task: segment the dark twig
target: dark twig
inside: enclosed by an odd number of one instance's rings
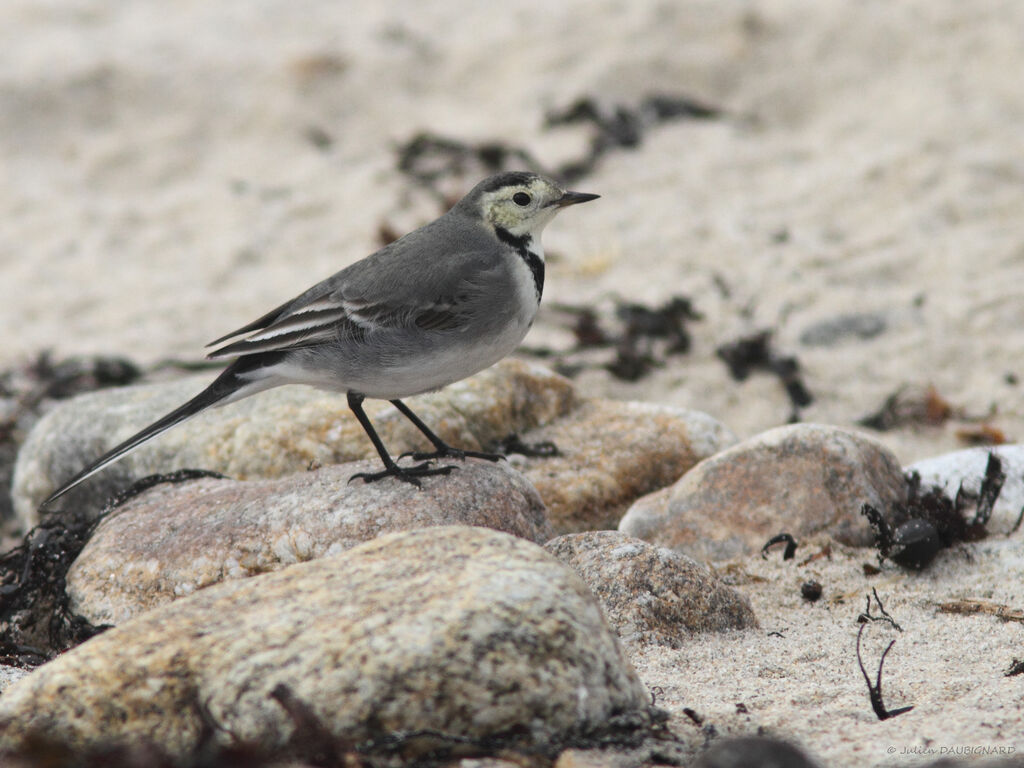
[[[1006,480],[1006,474],[1002,468],[1002,462],[996,453],[989,453],[984,477],[980,488],[975,517],[969,526],[984,526],[990,518],[997,499]]]
[[[788,533],[780,533],[767,541],[762,548],[761,553],[762,559],[767,559],[767,555],[769,548],[779,543],[785,542],[786,546],[783,552],[783,560],[789,560],[794,557],[798,544],[792,535]]]
[[[858,615],[857,619],[858,623],[865,624],[869,622],[883,621],[888,623],[898,631],[903,632],[902,628],[884,608],[875,588],[872,588],[872,596],[867,596],[865,612]],[[880,615],[876,616],[871,614],[871,597],[873,596],[879,610]]]
[[[867,626],[866,622],[858,629],[856,649],[858,663],[868,689],[872,708],[879,720],[885,720],[910,711],[915,707],[906,706],[891,710],[887,710],[883,701],[881,680],[883,667],[886,656],[895,643],[895,639],[891,641],[883,652],[880,659],[875,684],[872,683],[863,664],[860,649],[862,633]]]
[[[868,688],[870,701],[874,712],[880,720],[888,719],[912,710],[913,706],[900,707],[894,710],[887,710],[883,702],[881,681],[884,662],[887,655],[895,643],[895,639],[890,642],[881,656],[874,685],[870,680],[863,663],[861,653],[861,641],[863,633],[869,623],[884,622],[889,624],[898,631],[902,631],[901,627],[885,609],[874,587],[871,594],[866,599],[866,611],[858,615],[857,620],[861,625],[857,633],[856,650],[857,661]],[[880,615],[872,615],[871,610],[871,601],[872,595],[877,605]]]
[[[687,707],[682,710],[685,715],[696,725],[701,726],[704,722],[704,718],[700,715],[694,709]]]

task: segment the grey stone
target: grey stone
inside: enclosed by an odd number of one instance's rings
[[[822,320],[807,327],[800,335],[799,339],[802,344],[809,346],[830,346],[849,340],[867,340],[879,335],[887,329],[888,324],[885,315],[873,313],[850,313]]]
[[[241,479],[281,477],[317,465],[333,464],[377,457],[373,447],[348,408],[345,395],[301,386],[282,387],[206,412],[150,441],[62,498],[56,509],[78,507],[97,514],[109,497],[142,476],[185,468],[203,468]],[[12,492],[16,516],[26,530],[38,521],[37,504],[90,461],[188,399],[208,383],[209,376],[178,381],[105,390],[79,396],[55,408],[37,423],[19,452]],[[539,366],[508,359],[484,372],[432,394],[408,399],[409,405],[445,440],[459,447],[477,450],[514,432],[520,433],[568,412],[576,402],[571,382]],[[366,410],[387,447],[396,455],[408,450],[429,448],[429,444],[395,408],[385,401],[366,401]]]
[[[551,423],[526,433],[524,441],[552,441],[561,453],[553,458],[520,460],[517,464],[536,487],[547,505],[549,518],[556,534],[614,528],[630,504],[647,493],[673,483],[698,462],[733,444],[736,439],[732,432],[713,418],[698,411],[644,403],[606,400],[585,400],[570,413]]]
[[[628,511],[618,526],[622,532],[683,552],[698,559],[726,559],[756,552],[768,538],[785,531],[797,537],[826,532],[841,543],[865,547],[873,542],[872,530],[859,512],[865,502],[886,513],[905,498],[904,476],[895,457],[882,445],[858,433],[824,425],[800,424],[769,430],[699,463],[670,488],[640,499]]]
[[[221,581],[247,577],[341,552],[385,533],[430,526],[458,524],[491,527],[541,544],[551,536],[540,496],[524,477],[503,462],[468,460],[450,475],[424,478],[422,489],[398,482],[348,482],[353,473],[378,468],[371,462],[335,465],[278,479],[244,482],[208,478],[177,485],[158,485],[117,509],[100,523],[66,576],[73,610],[95,624],[119,624],[142,612]]]
[[[665,547],[660,547],[615,531],[599,531],[561,536],[546,543],[545,548],[579,575],[601,601],[606,615],[623,640],[654,643],[680,648],[697,633],[759,627],[748,599],[733,588],[722,583],[708,567]]]
[[[194,751],[208,721],[218,742],[251,744],[269,752],[286,744],[295,726],[271,693],[281,684],[337,739],[378,742],[405,733],[428,730],[474,740],[503,736],[533,747],[557,743],[571,731],[597,726],[615,714],[646,711],[650,699],[607,624],[595,598],[575,574],[531,542],[482,528],[438,527],[386,535],[341,554],[245,580],[222,583],[145,614],[92,639],[34,671],[0,697],[0,748],[18,748],[40,730],[78,750],[104,744],[154,743],[179,761]]]

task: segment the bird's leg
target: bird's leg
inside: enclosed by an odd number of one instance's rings
[[[435,451],[430,453],[416,452],[408,452],[401,455],[401,457],[409,456],[418,461],[446,458],[462,459],[469,457],[495,461],[505,459],[505,455],[477,451],[458,449],[447,444],[439,437],[403,403],[398,398],[390,401],[399,411],[409,419],[418,430],[424,434],[434,447]]]
[[[375,473],[356,473],[350,478],[349,482],[358,478],[368,483],[377,481],[387,477],[392,477],[419,487],[421,484],[418,478],[424,476],[449,474],[455,467],[450,466],[432,467],[427,463],[420,464],[409,468],[402,468],[397,465],[389,454],[362,407],[364,396],[360,394],[349,392],[347,396],[349,406],[373,444],[385,466],[385,470]]]

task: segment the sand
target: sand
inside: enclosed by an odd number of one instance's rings
[[[824,766],[910,766],[945,758],[980,760],[1024,753],[1021,709],[1021,676],[1004,676],[1014,659],[1021,659],[1022,624],[989,616],[942,613],[938,605],[971,597],[1020,607],[1020,578],[1024,570],[1020,543],[997,537],[979,545],[948,550],[923,574],[906,574],[888,564],[880,575],[864,577],[863,563],[878,564],[869,552],[831,545],[832,556],[801,564],[830,543],[824,540],[805,542],[794,560],[783,563],[780,552],[719,568],[750,599],[762,625],[761,631],[700,637],[680,650],[630,647],[631,657],[648,686],[659,686],[657,703],[677,716],[675,729],[696,747],[704,744],[709,725],[720,736],[762,733],[799,743]],[[873,588],[902,632],[883,622],[870,623],[862,636],[861,657],[870,679],[875,682],[880,656],[890,641],[896,641],[883,664],[882,701],[888,711],[912,705],[912,711],[881,721],[874,714],[856,655],[857,621]],[[814,604],[801,599],[800,585],[811,579],[823,585],[823,597]],[[692,708],[704,721],[700,728],[681,712]],[[881,615],[872,596],[871,614]]]
[[[544,115],[583,96],[633,108],[648,94],[685,94],[725,110],[722,118],[651,126],[638,147],[609,152],[577,186],[603,199],[561,215],[544,236],[550,256],[544,314],[526,343],[566,348],[573,342],[551,305],[593,302],[607,310],[613,296],[654,304],[689,295],[705,319],[692,325],[694,349],[638,383],[623,383],[596,369],[579,376],[585,392],[698,408],[747,436],[787,421],[791,408],[777,379],[762,374],[734,383],[714,349],[746,333],[772,328],[777,350],[797,357],[814,400],[802,419],[851,426],[899,389],[933,387],[955,410],[946,423],[875,434],[906,463],[964,446],[957,430],[989,423],[1012,440],[1024,438],[1023,304],[1018,279],[1024,259],[1023,5],[1007,1],[825,2],[814,0],[655,3],[512,0],[496,8],[470,2],[384,2],[371,6],[331,2],[109,3],[102,0],[9,0],[0,7],[0,199],[0,367],[40,353],[126,355],[142,362],[199,358],[204,343],[252,319],[377,247],[382,223],[403,230],[437,215],[437,204],[396,171],[396,147],[424,129],[464,141],[499,141],[525,148],[550,168],[582,155],[591,134],[586,126],[545,129]],[[1023,575],[1018,554],[982,556],[949,555],[942,576],[895,577],[882,599],[906,627],[890,657],[892,702],[913,701],[916,711],[880,725],[872,718],[851,653],[855,616],[868,586],[851,559],[833,589],[857,592],[839,607],[808,609],[798,602],[779,613],[777,591],[755,605],[767,631],[784,624],[786,638],[724,638],[681,652],[645,651],[635,656],[647,682],[665,687],[667,705],[692,707],[719,720],[741,699],[777,731],[790,728],[815,754],[847,764],[910,764],[915,755],[886,757],[885,746],[912,744],[911,734],[978,734],[984,744],[1024,744],[1020,680],[997,675],[1020,640],[1020,627],[989,618],[936,616],[931,602],[976,576],[981,597],[1000,593],[999,578]],[[882,332],[815,347],[800,340],[810,328],[852,314],[868,314]],[[785,654],[794,672],[774,677],[772,654]],[[824,645],[817,631],[831,621],[839,627]],[[833,663],[817,671],[813,647]]]

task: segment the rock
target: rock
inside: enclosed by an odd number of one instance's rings
[[[299,386],[281,387],[202,414],[147,443],[64,497],[56,508],[85,507],[97,514],[108,498],[137,478],[187,467],[209,469],[240,479],[281,477],[313,466],[376,458],[374,449],[348,408],[345,395]],[[195,394],[208,382],[209,376],[172,382],[95,391],[60,404],[37,423],[19,452],[12,492],[16,516],[26,529],[38,522],[37,505],[65,481],[93,459]],[[409,404],[438,435],[460,448],[479,449],[514,432],[520,433],[568,412],[576,401],[571,383],[541,367],[507,359],[488,370],[432,394],[409,399]],[[386,401],[366,401],[366,411],[392,454],[430,447],[414,427]]]
[[[246,744],[260,752],[280,754],[295,729],[278,699],[283,690],[333,738],[380,746],[422,731],[439,732],[458,740],[504,739],[533,749],[562,743],[569,735],[600,726],[616,714],[647,711],[650,697],[623,654],[594,597],[576,575],[533,543],[482,528],[438,527],[387,535],[340,554],[249,579],[223,583],[149,612],[92,639],[34,671],[0,696],[0,748],[20,748],[40,730],[80,751],[101,744],[152,743],[180,762],[193,753],[204,734],[223,744]]]
[[[492,449],[512,433],[527,442],[552,441],[562,454],[552,458],[511,457],[542,494],[556,533],[614,527],[627,507],[640,496],[673,482],[696,463],[736,441],[733,435],[717,421],[700,412],[654,405],[577,398],[569,381],[539,367],[508,359],[487,371],[434,394],[410,399],[411,406],[441,437],[459,447]],[[85,508],[95,515],[110,496],[141,476],[188,467],[215,470],[239,479],[272,478],[303,471],[308,467],[376,457],[373,448],[347,407],[345,397],[304,387],[283,387],[205,413],[153,440],[96,476],[56,504],[58,509]],[[191,381],[100,391],[63,403],[39,422],[19,454],[13,497],[23,527],[37,522],[36,505],[62,482],[103,451],[190,396],[202,384]],[[392,454],[427,446],[415,428],[388,403],[367,400],[367,411]]]
[[[623,640],[655,643],[677,648],[683,646],[693,633],[758,627],[758,623],[748,600],[736,590],[724,584],[705,566],[667,548],[656,546],[616,531],[599,531],[561,536],[548,542],[544,548],[576,572],[601,601],[605,614]]]
[[[561,453],[553,458],[518,460],[516,464],[537,488],[548,507],[548,515],[556,534],[614,528],[629,505],[645,494],[674,482],[698,462],[735,443],[735,436],[718,421],[698,411],[642,403],[605,400],[587,400],[567,415],[550,424],[535,429],[522,436],[525,442],[552,441]]]
[[[817,768],[818,764],[797,747],[778,739],[758,736],[734,737],[715,742],[694,764],[694,768],[747,768],[752,765],[761,768]]]
[[[14,683],[28,675],[31,671],[23,668],[0,664],[0,694]]]
[[[886,513],[905,498],[904,478],[896,458],[884,447],[861,434],[825,425],[797,424],[767,431],[699,463],[668,490],[641,499],[628,510],[618,528],[625,533],[683,552],[698,559],[723,559],[755,553],[773,535],[786,532],[798,537],[826,532],[844,545],[867,546],[873,542],[873,533],[859,511],[865,502]]]
[[[916,472],[920,475],[922,488],[937,486],[944,488],[951,498],[955,498],[959,488],[963,486],[965,490],[977,493],[984,477],[989,455],[994,454],[999,457],[1005,480],[992,512],[992,523],[1006,530],[1014,525],[1024,506],[1024,445],[1003,445],[992,447],[977,447],[949,453],[919,461],[906,467],[906,472]]]
[[[331,466],[278,479],[246,482],[212,479],[157,486],[122,505],[101,522],[68,573],[67,582],[73,610],[95,624],[119,624],[140,613],[223,580],[244,578],[343,551],[388,532],[449,524],[485,526],[541,543],[551,537],[543,504],[535,489],[505,462],[467,460],[451,475],[424,478],[422,489],[398,482],[367,483],[348,480],[356,472],[377,469],[373,462]]]

